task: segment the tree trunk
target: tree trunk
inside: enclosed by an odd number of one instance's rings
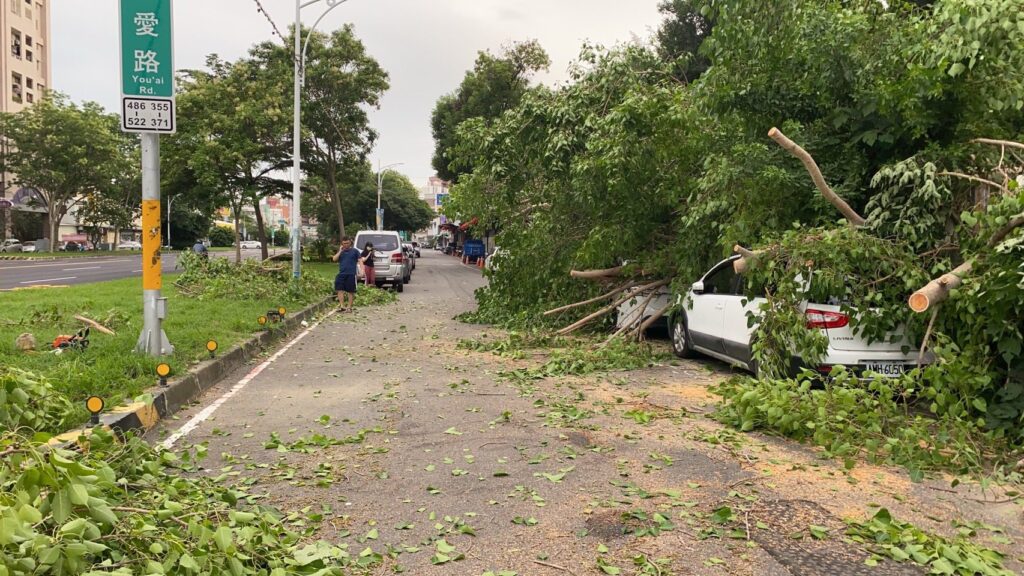
[[[339,192],[337,187],[336,172],[336,166],[332,158],[329,162],[327,172],[329,191],[336,214],[339,227],[339,243],[346,235],[343,209]]]
[[[110,248],[111,251],[115,250],[120,241],[120,237],[121,227],[115,227],[113,241]]]
[[[566,335],[580,328],[594,320],[603,316],[613,311],[620,305],[630,299],[648,290],[655,290],[669,284],[672,280],[662,280],[640,287],[634,292],[626,294],[617,299],[607,306],[567,327],[561,329],[556,332],[557,335]]]
[[[789,139],[777,128],[773,127],[769,132],[768,136],[802,162],[817,187],[822,194],[832,205],[836,207],[853,226],[862,226],[866,220],[855,211],[829,187],[812,156],[801,147]]]
[[[233,207],[234,221],[234,240],[236,255],[236,264],[240,264],[242,259],[241,255],[239,227],[240,221],[240,216],[241,200],[237,206]]]
[[[259,200],[259,196],[253,196],[252,199],[257,227],[258,238],[261,244],[261,260],[265,260],[269,257],[267,243],[267,237],[265,225],[262,213],[260,209]]]
[[[755,261],[759,254],[759,251],[752,251],[738,244],[735,244],[733,249],[734,253],[741,255],[741,257],[733,262],[733,267],[736,274],[742,275],[748,270],[750,265]]]
[[[53,211],[48,211],[49,223],[50,239],[49,252],[57,252],[57,247],[60,222],[64,215],[59,213],[53,213]]]

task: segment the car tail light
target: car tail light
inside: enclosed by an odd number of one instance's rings
[[[391,262],[393,263],[402,264],[404,261],[403,253],[400,252],[392,254],[391,258]]]
[[[849,325],[849,316],[839,312],[825,311],[814,309],[807,309],[805,313],[806,317],[806,327],[810,329],[822,329],[841,328]]]

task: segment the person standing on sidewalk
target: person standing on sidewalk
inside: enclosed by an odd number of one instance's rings
[[[339,264],[339,272],[335,279],[335,288],[339,304],[346,313],[352,311],[356,289],[357,264],[361,255],[360,251],[352,247],[352,241],[347,237],[343,237],[339,250],[331,259]]]
[[[361,255],[361,260],[364,267],[364,277],[365,285],[370,286],[375,286],[375,272],[374,263],[375,251],[372,243],[367,243]]]

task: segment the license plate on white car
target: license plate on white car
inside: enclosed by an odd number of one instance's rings
[[[886,377],[893,377],[893,378],[901,376],[906,372],[907,365],[902,363],[884,362],[873,362],[869,361],[864,363],[866,372],[867,371],[873,372]]]

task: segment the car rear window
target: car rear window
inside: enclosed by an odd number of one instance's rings
[[[399,244],[397,236],[385,234],[362,234],[358,236],[356,243],[356,248],[360,250],[364,249],[367,243],[372,243],[375,250],[384,251],[393,251],[399,249]]]

